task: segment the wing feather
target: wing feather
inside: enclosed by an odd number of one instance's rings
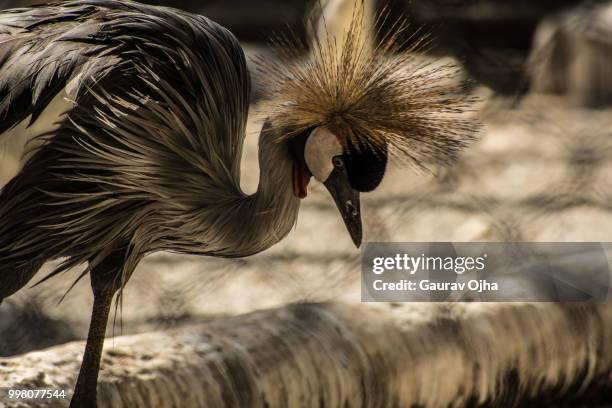
[[[193,223],[191,209],[244,197],[239,186],[240,162],[250,96],[250,82],[244,54],[238,42],[230,32],[204,17],[168,8],[149,6],[129,1],[91,0],[87,1],[64,1],[51,6],[0,12],[0,130],[8,128],[39,112],[58,91],[70,84],[77,103],[57,130],[40,138],[46,143],[33,154],[19,174],[0,191],[0,257],[8,261],[25,254],[46,259],[70,257],[56,272],[77,264],[97,259],[109,246],[130,244],[135,256],[125,263],[128,271],[142,253],[159,248],[180,225]],[[26,226],[19,220],[29,220]]]
[[[242,50],[231,33],[208,19],[177,10],[149,6],[127,1],[105,0],[63,1],[52,5],[4,11],[0,11],[0,135],[31,116],[30,124],[34,123],[49,102],[76,77],[73,92],[76,100],[92,86],[108,76],[119,75],[118,81],[124,83],[128,65],[142,63],[152,69],[154,74],[168,82],[176,92],[191,96],[191,104],[197,99],[206,105],[206,118],[216,124],[216,130],[228,130],[209,135],[199,135],[210,139],[211,145],[229,166],[239,170],[243,133],[240,128],[246,119],[250,89],[250,83]],[[111,93],[122,98],[129,90],[115,87]],[[183,103],[178,109],[189,109]],[[235,75],[225,75],[233,69]]]
[[[0,12],[0,134],[11,128],[32,115],[30,123],[34,122],[44,110],[48,103],[63,89],[79,67],[85,63],[90,55],[112,46],[110,42],[73,42],[63,41],[61,37],[72,29],[83,24],[90,15],[95,12],[95,7],[90,5],[72,5],[60,3],[56,5],[10,10]],[[88,38],[93,36],[93,28],[89,27]]]

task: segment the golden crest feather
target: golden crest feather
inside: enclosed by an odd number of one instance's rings
[[[447,164],[453,161],[458,153],[476,138],[481,124],[465,114],[472,109],[476,99],[466,94],[461,81],[453,80],[460,76],[461,68],[452,64],[443,64],[424,58],[420,53],[427,41],[426,37],[410,39],[412,44],[404,50],[406,42],[400,40],[409,25],[404,21],[397,21],[386,35],[364,23],[364,5],[355,6],[350,24],[341,37],[330,35],[314,35],[307,53],[305,43],[285,35],[271,40],[277,59],[258,58],[256,62],[264,83],[263,89],[269,102],[265,109],[276,132],[284,140],[319,126],[327,126],[345,143],[351,143],[358,149],[368,149],[375,154],[389,147],[389,152],[402,162],[426,168],[433,164]],[[377,17],[375,26],[380,27],[388,17],[384,11]],[[377,34],[381,39],[377,41],[373,38]]]

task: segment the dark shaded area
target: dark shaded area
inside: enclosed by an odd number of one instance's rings
[[[515,1],[495,0],[377,0],[378,11],[386,8],[389,12],[388,26],[401,17],[407,18],[414,30],[406,32],[408,36],[417,32],[430,34],[430,51],[442,55],[452,55],[462,62],[472,79],[502,94],[522,94],[529,88],[524,67],[536,27],[543,18],[558,11],[584,3],[578,0],[543,0],[537,1],[521,0]],[[243,42],[265,42],[275,33],[291,31],[303,39],[306,35],[305,24],[307,12],[320,0],[209,0],[205,1],[189,0],[142,0],[146,3],[176,7],[206,15],[231,30]],[[7,0],[0,7],[7,8],[39,3],[41,0]]]
[[[401,16],[406,16],[415,28],[423,26],[425,31],[434,34],[436,38],[434,44],[437,49],[444,50],[467,46],[477,48],[484,47],[526,50],[530,47],[533,33],[538,22],[545,16],[565,8],[584,3],[578,0],[544,0],[534,1],[522,0],[509,2],[504,0],[377,0],[377,8],[381,10],[387,7],[391,15],[390,22]],[[227,27],[243,41],[266,40],[272,31],[285,30],[288,26],[303,36],[306,11],[315,6],[318,0],[181,0],[142,0],[141,2],[155,5],[175,7],[205,15]],[[0,5],[2,9],[45,3],[40,0],[5,0]]]
[[[303,34],[302,25],[309,1],[299,0],[210,0],[206,1],[188,0],[145,0],[144,3],[176,7],[202,14],[218,22],[228,28],[242,41],[266,41],[273,32],[285,31],[289,27]]]
[[[285,31],[289,27],[302,35],[304,34],[303,23],[309,1],[301,0],[206,0],[202,1],[196,0],[142,0],[143,3],[179,8],[204,15],[223,25],[232,31],[242,41],[266,41],[273,32]],[[0,9],[5,9],[28,6],[47,2],[43,0],[5,0],[0,3]]]
[[[528,88],[525,65],[535,31],[540,21],[548,15],[584,2],[573,0],[511,1],[495,0],[396,0],[391,2],[391,16],[405,15],[414,29],[407,34],[412,36],[417,31],[430,35],[430,49],[434,54],[455,56],[461,62],[473,80],[488,87],[501,94],[524,94]]]
[[[79,339],[69,322],[55,319],[49,316],[44,310],[49,310],[45,297],[32,297],[25,301],[19,302],[8,300],[0,313],[0,357],[9,357],[41,349]]]

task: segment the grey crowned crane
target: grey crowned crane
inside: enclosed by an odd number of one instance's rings
[[[437,79],[449,73],[442,68],[421,66],[413,71],[405,67],[415,58],[411,52],[387,59],[394,49],[395,33],[371,49],[360,46],[358,24],[353,24],[342,42],[323,40],[314,42],[307,58],[299,55],[298,47],[280,40],[278,61],[261,61],[269,95],[269,115],[259,137],[260,185],[252,196],[240,189],[240,162],[249,106],[250,82],[244,54],[236,38],[226,29],[205,17],[177,10],[118,0],[73,0],[0,12],[0,145],[19,139],[25,145],[20,169],[0,191],[0,302],[26,285],[46,261],[64,258],[57,268],[40,282],[83,263],[89,266],[76,280],[89,274],[94,297],[89,333],[71,407],[94,407],[101,355],[112,298],[121,293],[142,257],[158,250],[229,258],[249,256],[269,248],[287,235],[296,222],[300,202],[312,177],[327,186],[356,246],[362,239],[359,193],[374,190],[382,179],[390,153],[418,164],[448,163],[474,136],[475,124],[454,114],[470,104],[466,99],[450,92]],[[39,118],[59,111],[54,126],[35,132]]]

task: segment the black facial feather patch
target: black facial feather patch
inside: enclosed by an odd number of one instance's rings
[[[353,143],[349,143],[343,157],[347,170],[351,187],[356,190],[362,192],[370,192],[376,189],[382,181],[386,170],[388,159],[388,149],[386,145],[377,147],[376,151],[363,148],[358,148]]]

